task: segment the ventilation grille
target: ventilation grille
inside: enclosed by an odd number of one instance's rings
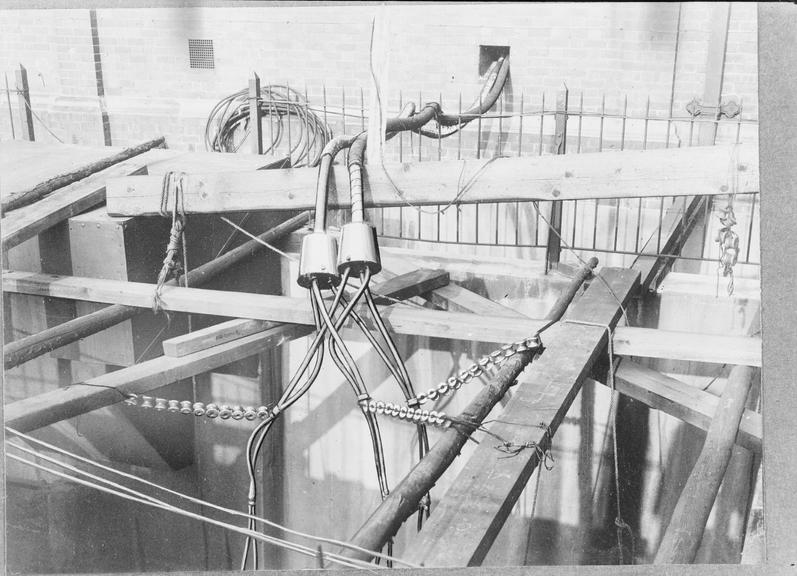
[[[198,69],[214,69],[214,60],[213,41],[208,39],[188,39],[190,67]]]

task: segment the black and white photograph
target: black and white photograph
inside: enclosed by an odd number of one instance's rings
[[[282,2],[219,0],[9,0],[0,4],[0,233],[2,237],[2,431],[0,435],[0,566],[6,574],[283,572],[353,573],[395,570],[408,575],[792,574],[797,562],[797,425],[797,295],[797,65],[797,4],[743,2]]]

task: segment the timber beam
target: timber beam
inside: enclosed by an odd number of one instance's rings
[[[526,381],[516,387],[514,395],[502,413],[501,420],[491,424],[490,431],[515,445],[529,447],[508,458],[501,458],[492,438],[486,439],[478,446],[430,517],[408,559],[412,562],[434,567],[480,565],[506,520],[519,496],[540,461],[541,452],[532,447],[548,450],[553,437],[595,362],[606,348],[608,336],[605,326],[613,327],[621,316],[621,306],[625,306],[639,286],[639,273],[628,269],[605,268],[600,272],[606,282],[593,282],[582,297],[569,309],[566,319],[543,334],[544,353],[530,368]]]
[[[161,307],[167,311],[224,316],[309,325],[315,325],[308,298],[166,286],[161,293]],[[544,325],[544,321],[531,319],[519,320],[508,325],[504,316],[499,319],[467,313],[461,313],[403,307],[381,307],[385,322],[394,333],[475,341],[503,343],[524,338],[535,332]],[[151,284],[11,271],[4,271],[2,281],[3,290],[16,293],[100,302],[143,308],[151,308],[155,286]]]
[[[4,367],[8,369],[30,360],[50,351],[120,323],[143,312],[143,307],[127,306],[112,300],[113,305],[63,323],[42,332],[3,345]],[[215,277],[232,266],[256,254],[265,248],[256,240],[249,240],[243,244],[208,262],[193,269],[179,279],[184,284],[199,285]],[[270,242],[301,227],[310,213],[304,212],[285,221],[259,236],[262,241]],[[167,285],[177,284],[176,280],[170,280]],[[95,280],[85,279],[88,283]]]
[[[178,342],[164,341],[164,347],[173,353],[80,383],[13,403],[5,408],[6,425],[25,432],[108,405],[119,402],[124,394],[147,392],[172,382],[214,369],[309,334],[314,330],[313,326],[246,320],[235,320],[210,327],[184,336]],[[408,276],[401,276],[379,284],[378,289],[381,296],[396,299],[407,298],[447,282],[448,275],[440,271],[419,271],[423,274],[411,274],[416,284],[410,285]]]
[[[178,357],[227,342],[274,327],[276,323],[263,320],[243,319],[235,319],[163,341],[164,355]],[[397,276],[377,285],[372,288],[377,300],[381,299],[390,304],[394,300],[406,300],[448,284],[448,274],[442,271],[426,270],[418,270],[411,273]]]
[[[761,365],[761,342],[759,338],[694,334],[630,327],[617,327],[614,331],[615,352],[620,355],[733,364],[745,363],[755,366]],[[518,316],[511,319],[504,313],[478,314],[391,306],[381,307],[387,325],[397,334],[434,337],[481,342],[505,343],[527,337],[544,325],[544,320]],[[306,298],[168,286],[162,291],[162,307],[170,311],[309,325],[313,325],[312,311]],[[2,281],[3,291],[24,294],[101,302],[143,309],[151,308],[154,289],[152,284],[52,275],[4,270]]]
[[[58,189],[29,205],[25,205],[14,211],[12,215],[4,215],[2,222],[2,248],[4,252],[65,220],[105,201],[106,183],[111,178],[147,173],[147,166],[153,159],[162,155],[155,156],[148,151],[141,154],[112,165]],[[177,154],[169,150],[168,154]]]
[[[706,439],[697,461],[683,489],[654,559],[654,564],[688,564],[694,562],[706,529],[706,525],[732,455],[732,451],[744,411],[746,400],[756,374],[756,368],[736,365],[732,370],[718,408],[707,433]]]
[[[623,358],[615,373],[615,386],[618,391],[653,408],[674,416],[705,431],[708,430],[720,404],[720,397]],[[736,439],[737,444],[756,453],[761,454],[762,430],[762,415],[747,408],[743,414]]]
[[[196,375],[250,356],[270,347],[275,347],[296,338],[306,335],[311,331],[309,327],[294,325],[281,325],[266,331],[178,358],[163,356],[62,388],[8,404],[4,409],[5,425],[21,432],[27,432],[121,401],[124,395],[132,393],[142,394],[176,381]]]
[[[343,550],[343,555],[369,561],[372,556],[365,550],[379,550],[397,531],[408,517],[416,511],[421,500],[434,486],[437,481],[453,462],[474,431],[515,383],[518,376],[532,360],[537,350],[527,350],[516,353],[504,361],[485,387],[481,389],[431,449],[412,469],[392,492],[380,505],[352,538],[351,543],[360,548]],[[598,263],[597,259],[593,259],[580,269],[557,300],[545,319],[548,326],[559,321],[583,284]]]
[[[1,208],[4,215],[8,212],[34,203],[55,191],[80,181],[96,173],[101,172],[112,166],[143,154],[155,148],[166,148],[165,139],[161,137],[121,151],[115,154],[67,173],[56,176],[36,185],[33,188],[12,193],[2,200]]]
[[[732,185],[731,178],[738,178],[737,193],[758,192],[758,157],[755,145],[738,145],[738,174],[729,174],[728,169],[734,154],[734,146],[714,146],[638,151],[607,152],[590,154],[512,158],[387,165],[386,170],[372,169],[364,171],[365,207],[445,204],[455,199],[459,204],[510,201],[710,195],[726,194]],[[309,167],[274,171],[187,173],[183,191],[185,213],[207,213],[254,210],[298,210],[314,208],[317,170]],[[108,181],[107,204],[109,214],[123,216],[159,214],[164,178],[155,176],[137,176]],[[350,205],[346,165],[335,165],[331,174],[328,207],[343,208]],[[464,195],[458,187],[464,171],[465,179],[478,174]],[[397,194],[395,188],[412,193]]]

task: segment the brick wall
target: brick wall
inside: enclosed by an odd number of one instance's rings
[[[371,20],[377,8],[345,6],[306,7],[98,9],[97,19],[105,88],[113,144],[127,145],[163,133],[173,148],[203,149],[204,121],[212,105],[223,96],[245,87],[251,72],[257,72],[264,83],[286,83],[308,94],[312,102],[320,105],[323,85],[330,105],[339,107],[344,89],[348,111],[360,113],[362,87],[367,108],[369,80],[368,57]],[[465,107],[476,97],[480,84],[478,69],[480,44],[511,47],[512,74],[506,109],[517,111],[522,93],[526,111],[539,109],[544,92],[547,110],[555,105],[556,93],[568,85],[571,107],[578,105],[582,94],[586,110],[600,110],[604,96],[606,112],[621,113],[626,103],[629,115],[643,115],[649,97],[651,115],[666,115],[673,86],[673,65],[679,8],[677,3],[607,4],[505,4],[469,6],[395,5],[388,8],[390,47],[388,85],[384,87],[391,110],[398,110],[399,89],[405,101],[442,97],[445,108],[455,111],[460,93]],[[0,23],[0,70],[7,72],[13,89],[13,69],[21,62],[28,68],[34,110],[56,135],[69,142],[95,145],[104,142],[93,62],[89,10],[6,10]],[[703,94],[707,48],[712,24],[710,7],[703,3],[683,3],[675,86],[675,116],[685,116],[684,104]],[[752,2],[732,6],[723,94],[743,97],[746,116],[757,114],[756,9]],[[189,68],[188,38],[205,38],[214,40],[215,70]],[[618,146],[619,123],[606,123],[608,147]],[[0,138],[10,138],[8,112],[0,113]],[[583,136],[594,134],[598,124],[584,119]],[[36,120],[37,139],[53,139]],[[627,124],[626,129],[641,134],[642,122]],[[663,141],[663,136],[653,128],[648,136]],[[539,125],[523,127],[533,133]],[[518,131],[513,123],[503,130]],[[552,122],[543,131],[552,134]]]

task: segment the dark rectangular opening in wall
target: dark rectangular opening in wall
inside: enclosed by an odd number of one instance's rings
[[[214,58],[213,41],[209,39],[188,39],[190,68],[207,69],[214,69]]]
[[[500,58],[509,56],[510,50],[509,46],[480,45],[479,58],[479,76],[484,76],[492,63]]]

